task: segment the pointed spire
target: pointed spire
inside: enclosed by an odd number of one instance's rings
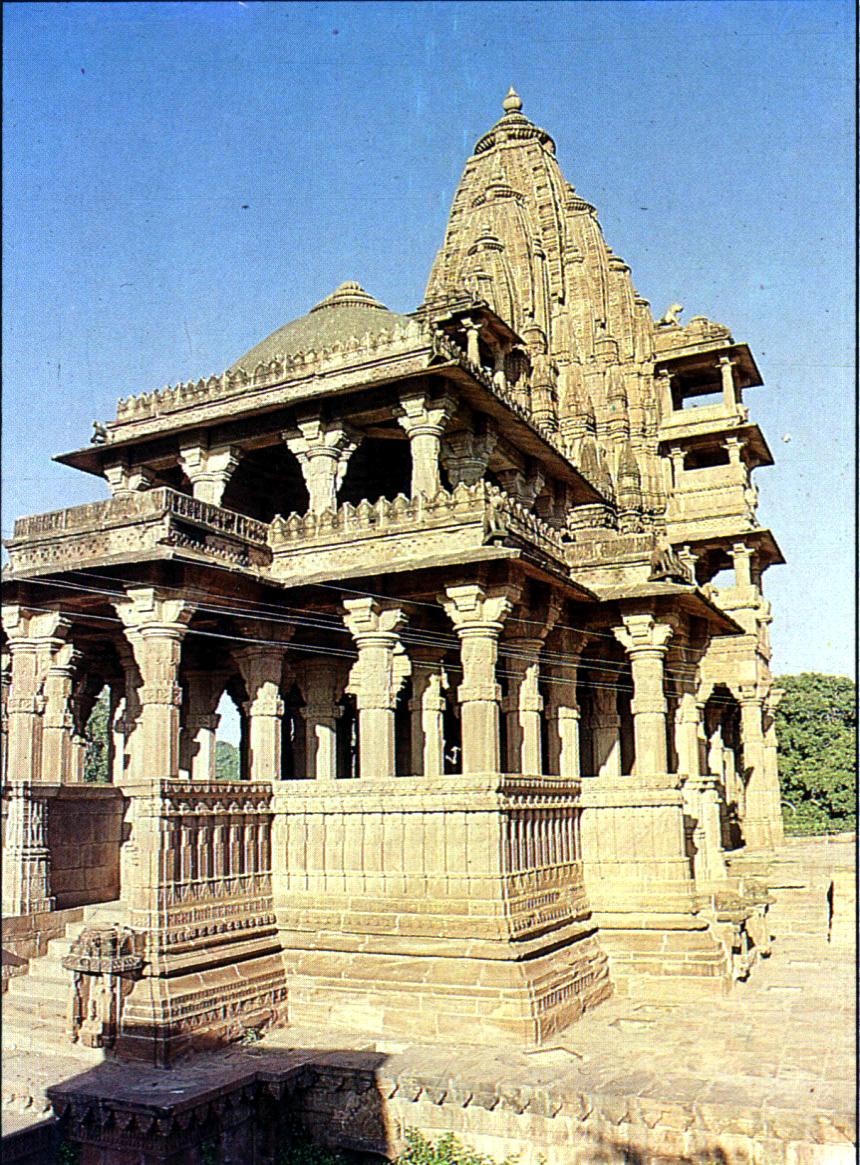
[[[512,85],[502,103],[502,107],[506,114],[517,113],[521,112],[523,103],[519,95]]]

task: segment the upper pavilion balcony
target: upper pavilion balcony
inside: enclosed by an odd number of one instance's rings
[[[17,520],[8,546],[11,577],[23,578],[115,564],[173,559],[225,566],[286,585],[459,562],[512,557],[522,554],[555,572],[566,572],[566,544],[560,532],[496,486],[480,481],[448,491],[441,488],[432,498],[421,495],[344,504],[326,512],[276,516],[272,523],[261,522],[168,488],[157,488]]]
[[[270,527],[269,541],[273,554],[272,575],[283,583],[296,583],[439,564],[502,557],[522,552],[555,570],[566,572],[566,545],[558,531],[503,491],[481,480],[473,485],[459,484],[453,491],[439,490],[433,497],[400,495],[390,501],[382,497],[375,503],[346,504],[318,515],[311,512],[276,518]]]
[[[267,541],[267,525],[236,513],[200,501],[168,488],[157,488],[16,520],[12,538],[5,543],[9,553],[11,574],[17,578],[96,566],[178,557],[239,568],[258,570],[272,560]]]

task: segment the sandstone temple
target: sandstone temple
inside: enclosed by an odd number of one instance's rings
[[[115,419],[96,424],[91,442],[57,460],[107,481],[109,499],[19,519],[8,545],[3,618],[4,838],[4,1021],[38,1042],[92,1047],[155,1064],[280,1024],[331,1025],[419,1039],[536,1047],[614,994],[660,1000],[723,996],[767,943],[763,899],[731,871],[733,854],[772,849],[782,837],[765,571],[784,560],[771,532],[759,525],[753,471],[773,459],[745,399],[762,381],[750,349],[723,325],[674,305],[658,320],[605,240],[594,209],[561,174],[552,137],[527,117],[514,90],[467,162],[420,307],[402,316],[350,281],[212,376],[119,400]],[[84,781],[88,720],[103,690],[109,690],[108,783]],[[240,779],[217,777],[218,706],[226,692],[240,712]]]

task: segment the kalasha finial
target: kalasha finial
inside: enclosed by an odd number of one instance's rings
[[[503,108],[506,114],[518,112],[522,111],[522,101],[515,89],[511,86],[508,92],[502,103]]]

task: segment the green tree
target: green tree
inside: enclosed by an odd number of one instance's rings
[[[778,677],[775,684],[786,692],[776,712],[781,793],[786,826],[792,832],[817,832],[854,828],[856,824],[856,734],[857,712],[855,683],[850,678],[812,673]]]
[[[216,779],[225,780],[239,780],[239,749],[233,744],[223,740],[216,740],[216,750],[215,763]]]
[[[109,689],[105,687],[96,699],[85,730],[86,748],[84,766],[84,779],[85,783],[105,784],[110,782],[109,764],[110,696]]]

